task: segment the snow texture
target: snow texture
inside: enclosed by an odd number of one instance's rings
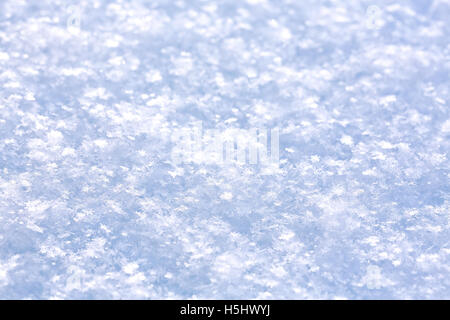
[[[124,1],[1,0],[0,13],[0,299],[140,299],[199,298],[232,299],[389,299],[450,298],[450,187],[449,183],[450,117],[450,1],[265,0],[207,1],[194,0]],[[278,170],[248,164],[172,163],[173,130],[190,127],[197,120],[210,129],[280,128],[280,162]]]

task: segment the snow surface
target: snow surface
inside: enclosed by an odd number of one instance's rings
[[[450,112],[450,1],[263,0],[231,1],[136,0],[124,1],[1,0],[0,11],[0,299],[89,299],[244,298],[283,299],[450,298],[450,190],[449,186]],[[221,129],[280,128],[280,170],[266,171],[259,165],[171,163],[172,130],[191,126],[197,120],[206,128]]]

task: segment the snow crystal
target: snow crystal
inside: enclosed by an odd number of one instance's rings
[[[330,1],[254,0],[104,1],[2,0],[0,10],[0,299],[161,299],[178,298],[307,299],[450,298],[450,77],[450,2],[441,0],[427,1],[366,0]],[[261,147],[276,140],[271,134],[258,138],[258,153],[239,152],[239,158],[221,162],[220,147],[214,158],[194,143],[179,162],[172,158],[177,132],[189,132],[197,122],[202,124],[205,141],[214,142],[213,131],[228,137],[226,151],[229,155],[247,139],[244,133],[279,130],[279,148],[264,153]],[[276,162],[263,163],[273,152]],[[195,131],[185,146],[196,141]]]

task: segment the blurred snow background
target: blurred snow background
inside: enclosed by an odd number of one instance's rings
[[[229,1],[118,0],[114,1],[1,0],[0,13],[0,299],[220,298],[304,298],[450,298],[449,168],[450,130],[450,1],[263,0]],[[171,131],[199,120],[209,129],[280,127],[280,171],[264,175],[258,166],[171,164]]]

